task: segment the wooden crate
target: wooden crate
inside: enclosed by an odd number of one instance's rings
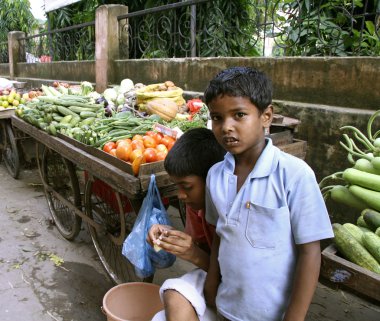
[[[353,290],[369,298],[380,302],[380,274],[375,273],[346,260],[340,256],[334,244],[332,244],[325,248],[322,253],[321,276],[334,284]]]
[[[302,140],[294,139],[293,138],[292,142],[284,145],[278,145],[277,147],[283,151],[293,155],[304,160],[306,156],[307,144],[307,142]]]

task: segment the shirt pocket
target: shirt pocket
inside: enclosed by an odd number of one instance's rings
[[[256,204],[250,203],[247,215],[247,222],[245,236],[252,247],[262,249],[276,249],[276,244],[281,238],[282,228],[287,229],[284,225],[284,219],[288,221],[289,213],[288,207],[286,206],[278,208],[268,208]]]

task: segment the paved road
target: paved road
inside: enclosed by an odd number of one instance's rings
[[[1,226],[0,243],[0,321],[80,321],[84,320],[99,321],[107,320],[100,310],[104,294],[114,285],[104,272],[85,227],[74,242],[69,242],[63,239],[51,223],[49,212],[36,169],[23,169],[19,180],[12,179],[1,163],[0,168],[0,222]],[[312,321],[380,321],[380,306],[359,298],[347,292],[332,289],[320,284],[316,292],[307,320]],[[178,260],[172,268],[159,271],[155,277],[154,282],[160,285],[165,278],[180,275],[192,267]],[[171,207],[170,212],[173,218],[178,216]]]

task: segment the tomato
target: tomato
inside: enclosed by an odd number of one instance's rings
[[[147,134],[145,135],[153,137],[156,142],[156,144],[160,144],[161,141],[163,137],[163,134],[159,132],[151,131],[149,131],[145,133]]]
[[[143,137],[143,142],[145,147],[148,148],[155,148],[157,144],[154,138],[150,136],[146,135],[144,136]]]
[[[147,163],[154,162],[157,160],[157,151],[153,148],[146,148],[143,154],[145,158]]]
[[[109,151],[109,154],[115,157],[116,157],[116,148],[112,149]]]
[[[175,139],[174,138],[170,136],[164,135],[164,136],[161,141],[161,143],[165,145],[167,148],[170,143],[175,141]]]
[[[129,160],[131,162],[132,162],[138,157],[143,155],[143,149],[138,149],[140,148],[133,150],[130,155]]]
[[[125,161],[129,161],[129,158],[132,151],[132,146],[133,145],[125,143],[127,144],[119,144],[119,145],[116,149],[116,157]]]
[[[165,159],[167,155],[167,152],[162,151],[158,151],[157,154],[157,161],[161,161]]]
[[[112,141],[107,142],[103,147],[103,150],[104,152],[109,153],[111,150],[116,148],[116,143]]]
[[[159,151],[166,152],[167,154],[168,150],[167,147],[163,144],[159,144],[156,146],[156,150]]]
[[[145,148],[144,144],[142,140],[136,139],[137,140],[132,140],[132,148],[133,150],[138,149],[144,150]]]
[[[121,139],[116,142],[116,147],[120,144],[129,144],[131,143],[131,139]]]
[[[132,163],[132,170],[134,175],[137,176],[139,172],[139,169],[142,163],[143,165],[146,161],[143,155],[140,156],[138,156]]]
[[[174,139],[173,141],[170,141],[167,146],[168,150],[169,152],[175,143]]]
[[[143,140],[143,136],[138,134],[137,134],[132,137],[132,141],[135,140],[141,140],[142,141]]]

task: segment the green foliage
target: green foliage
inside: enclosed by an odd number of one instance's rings
[[[38,22],[34,17],[30,10],[30,2],[27,0],[0,0],[0,42],[7,41],[9,31],[22,31],[29,35],[33,29],[38,28]]]
[[[374,14],[380,10],[380,0],[287,0],[269,1],[247,0],[215,0],[197,5],[197,18],[196,55],[203,57],[230,56],[261,56],[264,49],[264,38],[273,37],[277,44],[273,55],[298,56],[346,56],[351,55],[374,56],[380,55],[380,46],[379,35],[380,19]],[[138,37],[138,44],[133,48],[133,41],[128,44],[132,58],[154,58],[179,57],[190,54],[190,32],[188,20],[177,20],[180,16],[190,14],[190,7],[183,8],[129,19],[132,29],[136,27],[133,37]],[[82,0],[48,14],[51,29],[58,29],[86,22],[94,21],[96,8],[104,4],[118,4],[127,5],[130,13],[145,9],[178,2],[181,0],[86,0]],[[79,44],[69,50],[73,40],[66,40],[62,35],[57,37],[54,50],[55,60],[67,60],[69,56],[78,59],[93,59],[93,49],[94,29],[88,27]],[[0,8],[11,3],[30,3],[24,0],[19,1],[1,0]],[[0,15],[0,37],[3,33],[1,27],[4,22]],[[60,48],[69,41],[65,48]],[[165,17],[169,23],[165,23]]]
[[[380,44],[378,35],[376,35],[374,20],[375,15],[365,15],[365,9],[367,13],[375,11],[375,0],[370,0],[366,6],[364,6],[363,0],[356,0],[352,1],[342,0],[320,0],[314,1],[310,0],[297,2],[292,0],[286,0],[282,2],[287,4],[287,18],[283,17],[282,23],[283,29],[277,35],[280,43],[285,48],[283,54],[291,56],[330,56],[362,55],[367,56],[380,55]]]

